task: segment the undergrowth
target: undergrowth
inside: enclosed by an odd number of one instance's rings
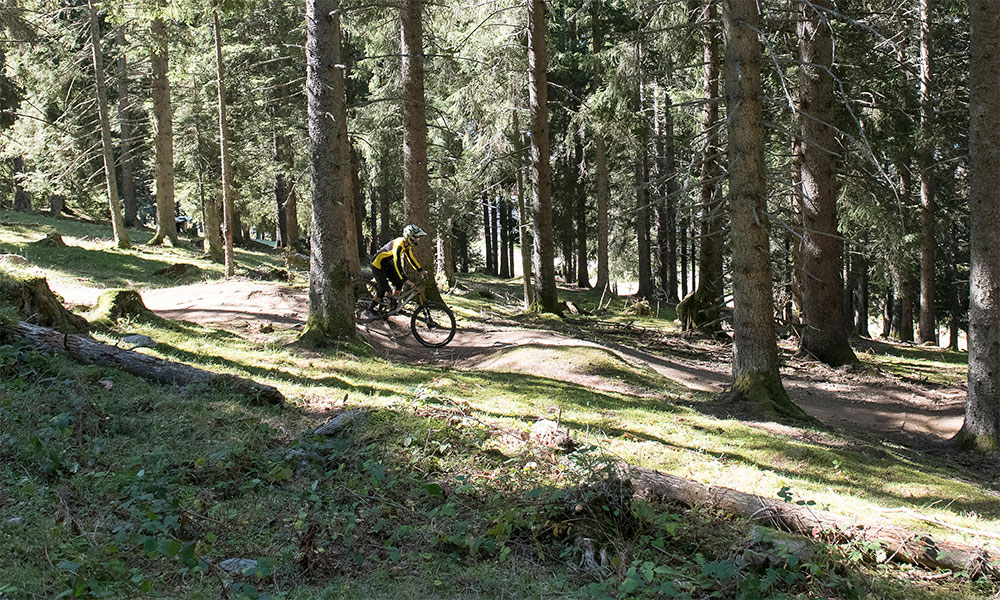
[[[337,437],[313,436],[303,410],[250,407],[206,389],[186,390],[154,386],[113,370],[82,366],[13,344],[1,346],[0,466],[0,597],[374,598],[425,597],[720,598],[861,597],[885,584],[885,575],[867,571],[860,558],[785,539],[780,534],[707,510],[638,500],[603,449],[587,445],[566,456],[523,443],[516,433],[470,416],[470,408],[428,391],[367,411],[364,418]],[[891,598],[918,598],[923,594],[918,587],[893,582]]]

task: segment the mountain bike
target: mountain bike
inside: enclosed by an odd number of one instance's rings
[[[393,297],[389,292],[381,303],[376,298],[376,283],[370,271],[366,270],[362,273],[365,284],[363,291],[356,302],[355,313],[356,320],[360,322],[368,322],[376,320],[386,320],[397,315],[410,316],[410,329],[415,339],[424,346],[436,348],[443,347],[452,341],[457,330],[456,319],[451,309],[441,302],[430,302],[426,299],[422,278],[416,282],[408,281],[400,295]],[[377,316],[373,318],[364,316],[370,306]]]

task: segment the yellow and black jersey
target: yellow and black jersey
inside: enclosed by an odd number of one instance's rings
[[[388,274],[397,277],[401,280],[405,280],[404,266],[403,261],[404,257],[413,269],[419,271],[421,267],[413,255],[413,246],[404,240],[406,239],[401,236],[384,245],[377,253],[372,261],[372,266],[376,269],[382,270]],[[389,263],[385,261],[391,261],[391,267]]]

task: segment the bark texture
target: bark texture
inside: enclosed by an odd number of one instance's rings
[[[635,222],[637,245],[638,287],[636,294],[639,298],[652,298],[654,290],[651,256],[649,207],[650,186],[648,145],[649,141],[649,124],[643,117],[638,127],[637,138],[638,146],[635,158],[635,199],[636,203]],[[640,70],[637,77],[638,87],[636,91],[636,102],[637,114],[646,115],[646,87]],[[641,65],[642,53],[641,46],[636,47],[637,63]]]
[[[997,239],[1000,228],[1000,145],[995,134],[1000,130],[1000,97],[996,92],[1000,87],[1000,5],[993,0],[971,0],[970,5],[971,72],[970,77],[970,195],[969,202],[971,230],[970,252],[971,263],[970,286],[968,389],[964,423],[958,438],[977,451],[992,451],[1000,449],[1000,244]]]
[[[13,177],[15,189],[14,192],[14,208],[19,211],[26,212],[30,212],[31,208],[31,198],[27,191],[23,189],[22,180],[26,173],[24,160],[22,155],[18,155],[13,158]]]
[[[587,224],[587,196],[584,178],[584,152],[582,134],[578,131],[574,136],[574,153],[573,176],[575,199],[576,242],[576,281],[579,288],[591,288],[589,273],[589,262],[587,244],[588,235]]]
[[[836,174],[836,161],[840,154],[834,126],[832,61],[833,55],[833,41],[829,21],[830,0],[815,0],[807,4],[801,4],[798,22],[800,71],[800,94],[797,118],[802,141],[796,146],[801,154],[801,211],[803,222],[803,246],[802,250],[804,327],[802,332],[800,352],[833,366],[839,366],[857,361],[849,342],[849,333],[844,316],[843,241],[838,231],[837,200],[839,189]]]
[[[926,534],[883,524],[857,521],[848,517],[807,506],[766,498],[720,486],[705,485],[697,482],[645,468],[630,468],[625,474],[632,482],[635,492],[642,497],[658,497],[691,506],[710,506],[728,513],[765,522],[777,528],[815,537],[834,543],[857,541],[873,542],[885,548],[894,560],[930,568],[949,569],[974,573],[996,575],[997,567],[992,562],[997,560],[997,556],[981,546],[944,539],[938,539]]]
[[[559,312],[558,298],[555,279],[551,179],[550,147],[547,97],[547,62],[545,32],[545,0],[528,0],[529,60],[529,104],[531,116],[531,165],[535,276],[535,299],[542,312]]]
[[[177,245],[176,223],[175,219],[173,138],[172,117],[168,71],[169,55],[167,34],[165,24],[162,18],[157,18],[152,21],[150,30],[152,46],[151,51],[153,115],[155,159],[156,201],[156,230],[149,244],[155,245],[167,242]]]
[[[677,221],[676,215],[677,209],[678,186],[676,176],[676,166],[672,101],[669,89],[663,92],[664,101],[662,111],[657,120],[661,128],[658,136],[661,149],[659,158],[661,185],[661,196],[658,206],[658,238],[660,265],[659,272],[660,285],[668,303],[674,304],[678,303],[677,276],[677,237],[676,233]]]
[[[919,157],[920,166],[921,208],[921,267],[919,331],[919,342],[938,344],[935,302],[936,287],[935,280],[935,216],[933,176],[933,148],[931,142],[933,118],[934,114],[931,87],[933,64],[931,21],[933,6],[932,0],[919,0],[920,42],[920,139],[921,145]]]
[[[425,282],[425,293],[430,301],[440,301],[440,296],[434,275],[434,241],[436,230],[430,216],[427,156],[427,131],[424,78],[423,25],[422,20],[423,0],[404,0],[401,7],[401,46],[402,60],[404,213],[407,224],[415,224],[429,234],[426,241],[415,246],[415,256],[422,267],[428,270],[428,276]]]
[[[15,333],[36,346],[55,352],[61,352],[80,362],[118,368],[137,376],[160,383],[176,385],[207,384],[218,390],[224,390],[233,398],[246,399],[255,404],[281,404],[284,400],[283,394],[274,387],[231,375],[219,374],[188,365],[163,359],[99,342],[87,336],[61,333],[46,327],[20,322],[15,328]]]
[[[332,338],[349,338],[354,336],[354,292],[347,265],[347,252],[356,252],[354,247],[348,245],[345,233],[346,219],[345,202],[354,202],[345,193],[344,178],[349,168],[348,141],[341,123],[346,123],[346,90],[343,70],[339,68],[341,51],[340,0],[307,0],[306,10],[307,38],[307,106],[310,143],[310,170],[312,181],[312,218],[310,232],[310,309],[304,337],[311,342],[322,342]]]
[[[702,116],[702,128],[703,143],[700,193],[701,197],[700,207],[701,211],[699,268],[700,275],[697,286],[677,307],[677,314],[685,330],[697,329],[710,333],[721,333],[721,316],[723,289],[723,251],[721,219],[722,199],[718,189],[720,171],[718,127],[719,67],[718,33],[716,0],[704,0],[703,23],[703,48],[704,64],[703,87],[706,103]]]
[[[227,277],[232,277],[235,273],[234,232],[241,230],[236,223],[235,204],[232,187],[232,175],[230,163],[230,153],[228,137],[227,108],[224,73],[224,64],[222,54],[222,44],[218,10],[214,14],[213,27],[215,46],[216,73],[217,77],[220,151],[224,236],[225,272]]]
[[[137,206],[135,192],[135,182],[131,141],[131,126],[132,118],[130,97],[128,93],[128,75],[126,51],[127,46],[123,26],[118,29],[116,42],[119,47],[119,57],[117,63],[118,110],[120,134],[121,192],[124,214],[124,223],[126,227],[133,227],[137,225]]]
[[[603,132],[597,127],[593,132],[596,191],[597,229],[597,274],[595,288],[604,291],[609,283],[609,259],[608,252],[610,191],[605,139]],[[592,49],[594,55],[598,55],[603,49],[603,30],[601,25],[600,12],[601,3],[595,2],[591,4],[592,16]],[[599,63],[595,61],[593,86],[598,89],[602,83]]]
[[[118,192],[114,159],[109,120],[106,83],[102,56],[99,23],[97,12],[91,0],[88,0],[93,59],[96,83],[96,90],[100,124],[104,163],[112,225],[115,246],[123,249],[131,247],[131,243],[125,230],[124,222]]]
[[[766,204],[764,148],[764,127],[761,97],[760,66],[760,44],[757,32],[760,28],[760,17],[755,0],[723,0],[723,21],[726,49],[725,71],[727,104],[729,111],[730,210],[733,245],[734,330],[733,389],[735,400],[750,402],[770,413],[802,419],[805,415],[789,398],[781,383],[778,368],[769,246],[769,222]]]
[[[518,114],[516,109],[513,114],[513,121],[512,126],[516,139],[517,146],[515,150],[517,159],[516,180],[516,192],[520,218],[518,239],[520,247],[523,289],[523,310],[528,310],[534,302],[534,289],[532,283],[531,245],[529,245],[527,216],[522,172],[524,151],[523,138],[520,132],[520,126]]]

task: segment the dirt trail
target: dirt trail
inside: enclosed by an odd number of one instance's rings
[[[965,391],[961,388],[913,384],[882,375],[854,373],[792,359],[782,369],[783,380],[791,398],[807,412],[830,426],[915,443],[942,441],[953,436],[962,425]],[[632,364],[643,364],[694,391],[715,393],[723,391],[729,380],[730,367],[727,347],[717,345],[712,349],[686,347],[681,354],[700,356],[701,360],[680,358],[671,353],[656,353],[618,344],[602,344],[548,331],[478,327],[460,328],[451,344],[439,350],[420,346],[410,334],[408,321],[398,316],[389,322],[360,323],[359,330],[373,345],[401,358],[474,369],[502,349],[524,346],[553,347],[577,346],[607,349]],[[196,283],[191,285],[141,291],[143,300],[151,310],[165,317],[221,326],[238,332],[257,331],[266,323],[279,328],[302,327],[308,312],[307,291],[276,284],[241,280]],[[92,304],[97,294],[91,291],[60,286],[55,290],[73,304]],[[553,376],[540,367],[538,376]],[[588,381],[577,381],[582,385],[594,385]]]

